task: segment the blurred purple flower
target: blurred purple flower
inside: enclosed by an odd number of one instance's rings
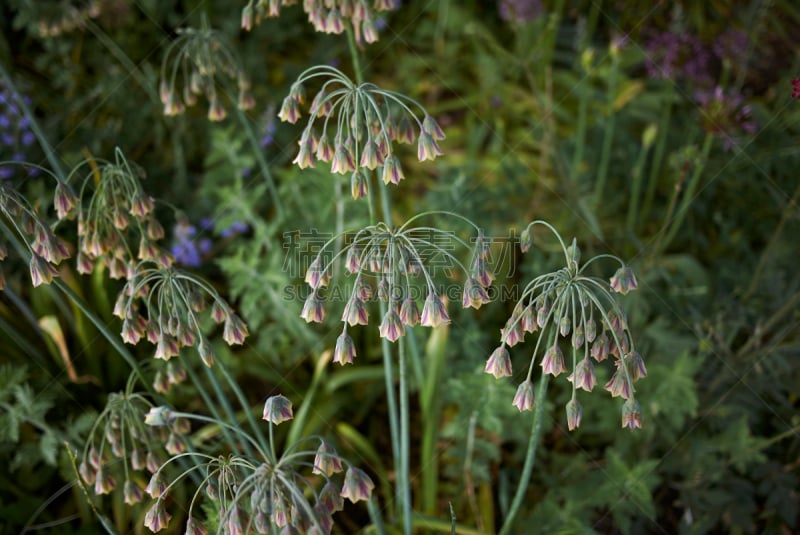
[[[649,77],[656,78],[674,80],[682,76],[695,83],[706,84],[710,82],[709,67],[710,54],[698,37],[687,33],[677,33],[667,31],[654,34],[645,44],[646,59],[645,66]]]
[[[541,0],[501,0],[499,3],[499,14],[501,19],[507,22],[526,23],[531,21],[538,17],[544,10],[542,4]]]
[[[712,46],[712,50],[717,57],[723,60],[727,60],[733,62],[740,61],[747,51],[748,45],[748,37],[746,33],[736,29],[730,28],[718,35]]]
[[[752,117],[750,106],[745,104],[743,97],[739,94],[726,93],[721,87],[717,86],[712,90],[699,91],[695,96],[702,109],[703,125],[706,131],[722,139],[724,148],[729,151],[738,143],[735,136],[742,133],[752,136],[756,132],[757,126]]]
[[[797,78],[792,80],[792,98],[800,98],[800,78]]]
[[[189,267],[199,267],[203,262],[203,256],[207,255],[210,251],[212,246],[212,242],[210,238],[197,238],[197,228],[186,221],[181,221],[176,224],[173,230],[174,240],[171,251],[177,262]]]
[[[230,226],[224,229],[220,233],[220,237],[227,238],[239,234],[246,232],[250,228],[246,223],[239,221],[234,221]]]
[[[21,103],[30,104],[30,97],[17,95],[4,82],[0,80],[0,161],[6,160],[23,161],[30,159],[27,155],[27,149],[35,142],[35,137],[32,131],[30,118],[21,113]],[[7,166],[0,168],[0,179],[10,178],[19,167]],[[28,176],[35,176],[39,174],[39,169],[30,166],[27,170]]]

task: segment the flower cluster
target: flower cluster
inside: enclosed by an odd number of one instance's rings
[[[395,0],[376,0],[372,2],[365,0],[303,0],[302,6],[315,30],[319,32],[331,34],[341,34],[347,27],[346,23],[349,19],[357,43],[372,43],[378,40],[378,26],[377,13],[392,10],[397,7]],[[297,0],[249,0],[248,4],[242,9],[241,28],[250,31],[254,24],[258,24],[266,17],[279,17],[281,7],[295,4]]]
[[[467,277],[462,290],[462,306],[478,308],[489,301],[487,290],[494,277],[488,264],[489,246],[480,230],[476,241],[469,270],[450,252],[458,244],[469,250],[469,245],[452,233],[429,227],[415,228],[409,226],[419,215],[393,230],[382,224],[367,227],[355,233],[338,253],[327,249],[338,241],[335,237],[323,246],[306,271],[305,280],[312,289],[306,300],[301,315],[307,322],[322,322],[325,315],[321,293],[331,280],[331,269],[334,262],[343,257],[347,271],[356,277],[342,315],[343,331],[337,341],[333,361],[342,364],[352,363],[356,353],[352,338],[347,333],[347,326],[369,324],[368,302],[375,296],[388,305],[379,325],[380,336],[393,342],[405,334],[405,328],[418,325],[434,327],[450,322],[443,297],[437,293],[432,265],[437,264],[460,268]],[[421,312],[417,303],[417,295],[426,296]]]
[[[438,144],[445,136],[438,124],[422,105],[410,98],[398,93],[380,88],[370,83],[356,85],[340,71],[330,66],[316,66],[305,71],[291,87],[290,93],[284,100],[278,116],[281,120],[294,123],[301,117],[300,106],[306,100],[304,84],[316,78],[326,79],[310,104],[310,117],[299,141],[299,151],[294,161],[300,168],[313,167],[319,161],[331,163],[331,173],[351,174],[352,196],[357,199],[367,195],[367,178],[363,169],[375,170],[380,167],[384,183],[398,184],[405,176],[393,148],[393,143],[416,143],[419,161],[432,160],[442,154]],[[321,132],[314,128],[322,117]]]
[[[196,104],[200,95],[205,95],[209,103],[208,119],[212,121],[223,121],[227,114],[218,90],[218,84],[226,83],[226,78],[236,82],[238,93],[236,105],[240,110],[248,110],[253,108],[255,103],[251,88],[250,80],[240,65],[232,49],[217,31],[205,27],[201,29],[188,28],[180,30],[178,38],[170,45],[163,59],[159,92],[165,115],[174,116],[183,113],[186,108]]]
[[[123,320],[121,336],[126,343],[137,344],[144,338],[156,346],[154,358],[167,361],[179,354],[180,348],[195,345],[201,359],[206,366],[211,367],[214,361],[214,350],[202,331],[200,313],[207,309],[211,299],[210,316],[217,323],[223,323],[223,339],[230,345],[242,344],[248,333],[246,325],[210,285],[194,275],[172,267],[164,267],[152,261],[143,261],[135,266],[134,275],[124,286],[117,299],[113,311],[116,316]]]
[[[71,32],[77,29],[84,28],[87,20],[97,18],[102,14],[103,0],[91,0],[80,6],[70,3],[56,3],[49,6],[46,10],[46,18],[39,20],[38,25],[39,34],[43,37],[54,37]]]
[[[170,458],[153,474],[146,491],[155,500],[145,516],[145,525],[155,533],[168,525],[171,516],[166,509],[165,499],[170,489],[183,477],[194,471],[202,473],[202,482],[195,493],[189,506],[186,533],[206,533],[206,527],[197,514],[200,500],[205,496],[213,508],[219,512],[218,533],[236,535],[243,533],[305,533],[321,535],[331,534],[334,513],[343,509],[345,497],[353,502],[370,499],[374,484],[365,472],[349,464],[330,443],[319,437],[308,437],[286,448],[280,457],[275,457],[269,452],[259,450],[260,459],[237,455],[215,457],[197,453],[185,454],[202,460],[167,485],[162,471],[179,457]],[[275,425],[292,418],[291,405],[284,396],[273,396],[266,401],[263,418]],[[153,408],[148,416],[150,424],[156,426],[167,425],[179,416],[192,417],[161,408]],[[307,444],[319,444],[314,448],[305,447]],[[248,435],[242,435],[244,439],[254,442]],[[309,466],[311,474],[306,473]]]
[[[58,273],[55,266],[72,255],[66,242],[54,234],[49,224],[42,219],[28,202],[26,198],[20,194],[6,182],[0,182],[0,213],[8,226],[22,239],[31,256],[29,265],[32,284],[35,287],[45,284],[49,284]],[[8,253],[5,243],[0,242],[0,262],[4,261]],[[5,277],[0,269],[0,290],[5,286]],[[59,188],[65,188],[63,184],[59,183]]]
[[[77,210],[78,226],[78,244],[77,271],[83,274],[91,273],[94,269],[96,261],[103,261],[112,279],[131,278],[135,269],[134,254],[128,241],[128,234],[135,230],[139,238],[139,244],[136,256],[140,260],[155,260],[165,266],[171,265],[173,259],[155,244],[164,237],[164,229],[154,216],[154,200],[145,193],[139,179],[144,177],[144,171],[126,159],[121,151],[117,148],[115,162],[101,161],[89,161],[89,170],[83,180],[79,195],[75,195],[66,184],[59,184],[55,194],[55,205],[59,220],[71,217]],[[90,184],[94,184],[94,190],[87,203],[83,201],[84,193]],[[70,174],[70,178],[80,172],[85,164],[80,164]]]
[[[79,465],[79,473],[83,481],[94,490],[95,495],[108,494],[118,487],[119,476],[122,476],[122,490],[125,503],[132,506],[142,500],[144,490],[139,482],[146,479],[145,472],[154,473],[158,471],[165,453],[177,455],[186,451],[185,435],[191,430],[188,420],[180,418],[171,419],[162,426],[157,428],[145,425],[145,415],[153,405],[139,393],[130,392],[131,382],[127,391],[109,395],[107,404],[93,426]]]
[[[757,126],[751,115],[750,105],[745,105],[741,95],[732,93],[726,93],[721,87],[717,86],[712,90],[698,92],[696,98],[701,107],[701,112],[703,120],[703,125],[707,132],[721,138],[725,149],[730,150],[737,142],[735,137],[737,133],[743,132],[748,135],[755,134]]]
[[[699,38],[689,33],[678,33],[666,31],[654,34],[645,44],[646,57],[645,66],[649,77],[671,80],[675,80],[681,75],[693,82],[704,84],[710,80],[709,67],[711,56]]]
[[[30,107],[30,98],[26,95],[21,97],[5,84],[4,80],[0,80],[0,162],[8,160],[19,162],[26,160],[25,153],[36,139],[31,128],[30,118],[23,113],[22,102]],[[0,179],[10,178],[14,173],[15,168],[7,164],[0,164]],[[35,167],[27,167],[27,175],[34,176],[39,173],[39,169]]]
[[[522,234],[521,241],[523,252],[528,250],[532,242],[531,228],[537,224],[549,227],[559,240],[566,259],[566,265],[556,271],[538,276],[527,285],[501,333],[501,342],[488,359],[485,370],[497,378],[512,375],[512,364],[507,347],[511,347],[523,341],[526,333],[539,332],[525,381],[518,388],[513,403],[520,411],[532,409],[534,397],[531,379],[534,363],[543,350],[539,363],[543,373],[556,376],[568,371],[561,341],[567,339],[572,353],[571,372],[567,379],[572,383],[572,398],[566,407],[568,427],[571,431],[580,425],[582,410],[576,394],[577,389],[592,390],[596,383],[595,364],[605,361],[610,355],[614,357],[615,372],[604,388],[614,397],[620,396],[626,400],[623,410],[623,427],[641,428],[641,414],[634,396],[633,382],[647,375],[643,360],[637,351],[623,311],[613,296],[612,292],[624,294],[638,287],[633,271],[614,256],[598,255],[580,265],[580,252],[575,242],[568,248],[556,231],[547,222],[533,221]],[[615,260],[622,265],[609,281],[586,274],[587,267],[603,257]]]

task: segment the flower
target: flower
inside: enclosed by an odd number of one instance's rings
[[[196,238],[197,232],[197,228],[186,221],[180,221],[175,226],[173,231],[174,241],[170,251],[177,262],[188,267],[198,267],[203,264],[203,259],[210,251],[212,247],[212,241],[209,237]]]
[[[509,353],[504,344],[500,344],[493,352],[487,361],[485,369],[485,372],[494,375],[495,378],[499,378],[513,375],[512,374],[512,365]]]
[[[792,83],[792,93],[791,97],[796,99],[800,98],[800,78],[797,78],[792,80],[791,85]]]
[[[582,407],[578,401],[573,398],[567,403],[566,408],[567,421],[568,425],[568,430],[572,431],[579,427],[580,425],[582,414]]]
[[[751,109],[749,105],[744,104],[744,100],[741,95],[724,91],[721,87],[717,86],[713,89],[696,92],[696,99],[701,107],[701,111],[703,126],[707,132],[723,139],[723,146],[727,151],[739,144],[736,140],[736,134],[743,133],[749,135],[755,134],[757,126],[751,115]]]
[[[638,289],[638,284],[632,269],[628,266],[623,266],[618,269],[615,274],[610,280],[610,285],[613,290],[625,296],[629,291]]]
[[[360,500],[369,500],[374,488],[374,484],[367,474],[362,469],[351,466],[346,470],[345,478],[341,492],[341,496],[348,499],[354,503]]]
[[[542,368],[542,373],[557,376],[561,373],[566,371],[563,353],[562,352],[558,345],[552,345],[546,352],[540,364]]]
[[[320,445],[315,456],[313,468],[313,473],[323,475],[329,478],[335,473],[341,472],[343,469],[342,462],[338,457],[335,449],[329,444],[323,440]]]
[[[512,403],[520,412],[532,410],[534,405],[534,388],[532,383],[528,378],[524,382],[519,385]]]
[[[352,364],[354,359],[356,356],[356,352],[352,338],[344,332],[337,339],[337,341],[334,352],[333,362],[336,362],[342,365],[348,364]]]
[[[622,428],[628,427],[631,430],[642,427],[641,418],[641,410],[639,402],[632,398],[626,401],[622,409]]]
[[[276,395],[268,398],[265,403],[262,418],[270,422],[275,425],[278,425],[283,422],[293,419],[292,404],[289,399],[282,395]]]
[[[649,77],[674,80],[682,75],[694,83],[705,84],[710,81],[709,68],[710,54],[699,38],[689,33],[678,33],[666,31],[653,34],[645,44],[646,59],[644,63]]]

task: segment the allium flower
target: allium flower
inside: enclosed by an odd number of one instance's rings
[[[418,229],[409,226],[411,221],[392,230],[382,223],[364,228],[352,235],[334,237],[320,248],[305,274],[305,279],[312,290],[304,304],[301,316],[308,321],[322,321],[325,315],[322,298],[315,289],[328,284],[333,263],[338,259],[343,259],[347,272],[356,277],[340,320],[348,326],[367,325],[369,321],[367,302],[377,295],[378,299],[387,303],[378,331],[381,337],[394,342],[404,335],[407,327],[418,325],[434,328],[449,323],[445,300],[440,296],[434,283],[432,267],[426,266],[432,259],[441,265],[445,262],[465,269],[467,276],[464,292],[464,307],[478,307],[489,299],[485,288],[494,278],[488,266],[488,244],[479,232],[473,255],[472,269],[468,271],[452,252],[458,245],[469,247],[466,242],[450,233],[430,227]],[[334,362],[349,363],[355,355],[352,341],[345,328],[338,339],[334,356]],[[426,297],[421,312],[414,296],[419,295],[421,290]],[[366,279],[376,278],[377,293]],[[338,242],[343,244],[341,250],[332,250]]]
[[[218,31],[208,28],[204,25],[202,29],[187,28],[178,30],[178,37],[166,51],[162,65],[159,92],[165,115],[172,116],[183,113],[186,108],[196,104],[200,95],[205,95],[209,102],[208,117],[210,121],[223,121],[227,114],[220,95],[227,93],[225,85],[235,81],[238,96],[235,105],[242,110],[249,110],[255,105],[249,80],[233,51]],[[217,85],[222,85],[223,90],[218,92]]]
[[[512,365],[509,353],[504,344],[502,344],[495,349],[486,363],[485,372],[493,375],[498,379],[502,377],[511,376],[512,374]]]
[[[633,338],[628,328],[624,313],[612,293],[626,293],[636,287],[636,280],[632,270],[615,257],[608,255],[599,255],[582,264],[580,252],[575,241],[568,247],[554,228],[544,221],[533,221],[523,232],[525,243],[532,243],[532,228],[538,225],[546,226],[557,238],[564,254],[565,266],[555,271],[535,277],[525,288],[502,332],[501,339],[502,345],[493,352],[486,364],[486,372],[499,377],[510,375],[510,359],[504,346],[522,341],[523,332],[538,332],[537,341],[525,381],[519,385],[513,404],[521,410],[530,410],[533,404],[533,387],[531,380],[537,356],[543,373],[557,376],[567,371],[567,363],[562,348],[569,340],[572,357],[572,369],[567,379],[572,383],[573,396],[566,408],[569,429],[574,430],[580,423],[582,411],[576,396],[577,389],[592,391],[596,383],[594,365],[590,356],[599,363],[613,354],[616,370],[612,378],[605,386],[612,396],[632,400],[634,392],[633,382],[647,375],[643,360],[633,347]],[[586,273],[587,266],[605,258],[617,260],[621,266],[609,282]],[[598,323],[603,327],[598,336]],[[548,348],[541,354],[541,347]]]
[[[91,273],[96,261],[103,261],[112,278],[131,278],[136,260],[132,255],[137,249],[133,244],[138,243],[138,259],[155,261],[164,266],[171,265],[173,258],[159,249],[155,244],[164,234],[163,228],[154,216],[154,200],[141,188],[140,179],[145,172],[131,162],[117,148],[114,162],[99,160],[82,162],[71,171],[69,179],[84,172],[79,191],[94,189],[88,200],[77,199],[78,238],[78,270],[82,273]],[[60,202],[57,196],[55,204]]]
[[[213,320],[223,324],[223,339],[229,346],[242,344],[248,335],[247,326],[232,309],[216,292],[211,285],[194,275],[172,267],[165,268],[152,261],[142,261],[135,265],[134,272],[118,296],[113,313],[123,321],[122,336],[126,342],[135,344],[144,338],[156,345],[155,358],[168,360],[177,355],[182,347],[195,346],[203,362],[209,367],[214,361],[213,349],[201,329],[201,314],[207,307],[208,298],[212,304],[210,315]]]
[[[421,104],[406,96],[368,83],[356,85],[339,70],[329,66],[317,66],[305,71],[291,87],[289,95],[284,99],[278,117],[285,122],[295,123],[300,117],[301,107],[305,100],[304,84],[321,77],[326,80],[310,105],[308,121],[299,141],[299,151],[294,161],[300,168],[313,167],[320,161],[330,163],[332,173],[351,174],[351,188],[353,197],[357,199],[367,196],[369,183],[362,170],[383,166],[383,182],[396,184],[405,177],[393,147],[394,143],[413,143],[416,137],[419,161],[433,159],[443,154],[437,142],[445,138],[444,132]]]
[[[292,403],[289,399],[282,395],[270,396],[265,403],[263,413],[263,419],[269,421],[274,425],[278,425],[283,422],[293,419]]]
[[[641,428],[641,409],[639,403],[634,399],[630,399],[623,404],[622,413],[622,428],[627,427],[632,430],[637,428]]]
[[[512,403],[520,412],[532,410],[534,405],[534,388],[532,383],[530,380],[526,380],[519,385]]]
[[[180,435],[188,431],[184,419],[171,417],[172,411],[166,407],[153,407],[145,397],[137,393],[128,391],[109,394],[106,406],[93,427],[82,452],[78,470],[84,482],[92,488],[97,495],[120,491],[126,504],[138,503],[142,498],[142,489],[136,481],[147,477],[142,471],[156,472],[160,465],[157,452],[162,452],[168,434]],[[152,496],[160,496],[166,488],[157,477],[147,486],[146,492]],[[116,481],[124,481],[122,488],[117,488]]]
[[[568,430],[572,431],[576,429],[580,426],[582,415],[582,407],[579,402],[575,399],[571,399],[566,406],[566,411],[568,426]]]
[[[703,125],[706,131],[722,139],[724,148],[728,150],[739,144],[736,138],[737,134],[753,135],[757,131],[757,126],[751,115],[750,106],[745,104],[742,95],[727,93],[718,85],[712,90],[698,92],[696,98],[701,107]]]
[[[368,501],[374,488],[374,484],[367,474],[362,470],[352,466],[347,469],[341,495],[342,497],[348,499],[354,503],[360,500]]]
[[[377,41],[378,13],[396,9],[399,3],[392,0],[380,0],[373,2],[345,0],[306,0],[301,4],[308,17],[309,21],[317,32],[332,34],[341,34],[346,27],[345,20],[352,27],[357,43],[372,43]],[[259,24],[263,18],[279,16],[281,7],[297,3],[291,0],[249,0],[248,4],[243,8],[241,20],[241,28],[250,31],[255,24]]]
[[[329,478],[335,473],[341,472],[343,469],[343,465],[336,452],[336,451],[330,444],[323,440],[318,449],[315,458],[312,472],[316,474],[324,475]]]

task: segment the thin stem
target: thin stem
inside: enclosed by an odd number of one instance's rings
[[[609,116],[606,122],[603,144],[597,179],[594,192],[594,206],[598,207],[601,205],[609,168],[611,149],[613,144],[616,116],[614,107],[616,99],[618,74],[619,72],[619,60],[617,51],[612,51],[610,55],[612,60],[611,70],[609,75],[608,88],[608,99],[607,103]]]
[[[398,341],[399,365],[399,389],[400,411],[400,469],[397,473],[398,488],[401,498],[404,531],[405,535],[411,535],[412,526],[411,511],[411,496],[409,480],[410,476],[409,455],[409,418],[406,356],[404,338],[400,337]]]
[[[698,186],[703,173],[714,138],[711,133],[707,133],[703,145],[699,163],[697,164],[685,190],[684,195],[666,234],[660,244],[661,250],[666,249],[674,238],[681,226],[695,197],[695,192]]]
[[[549,379],[549,375],[542,374],[536,395],[535,402],[531,433],[528,445],[523,471],[510,507],[503,524],[498,535],[506,535],[510,533],[516,516],[524,499],[535,462],[536,452],[539,441],[542,426],[546,393]]]
[[[238,384],[231,374],[224,362],[220,361],[216,364],[221,371],[222,374],[237,398],[244,411],[247,420],[261,448],[265,453],[271,451],[267,444],[264,434],[261,428],[254,419],[252,407],[251,407]]]
[[[277,216],[282,219],[284,214],[284,210],[268,165],[264,157],[260,146],[256,138],[251,125],[242,111],[237,107],[235,107],[237,117],[242,125],[257,161],[261,173],[266,181],[269,191],[273,198],[274,205],[276,209]]]
[[[352,59],[354,72],[357,84],[360,85],[364,83],[363,71],[360,60],[360,54],[357,47],[352,29],[349,26],[346,31],[349,51]]]
[[[633,233],[636,225],[638,213],[639,202],[642,186],[643,169],[648,155],[650,145],[643,140],[642,145],[637,160],[633,169],[632,178],[632,186],[626,224],[629,235]]]
[[[666,101],[658,127],[658,139],[651,164],[651,168],[648,180],[648,184],[642,211],[642,221],[647,221],[654,198],[666,146],[671,118],[673,104],[674,84],[668,84],[664,99]]]
[[[227,415],[232,425],[236,425],[238,421],[236,414],[222,389],[217,377],[210,368],[203,366],[213,389],[220,404]],[[247,455],[252,458],[256,458],[254,452],[248,443],[244,441],[243,445]]]

